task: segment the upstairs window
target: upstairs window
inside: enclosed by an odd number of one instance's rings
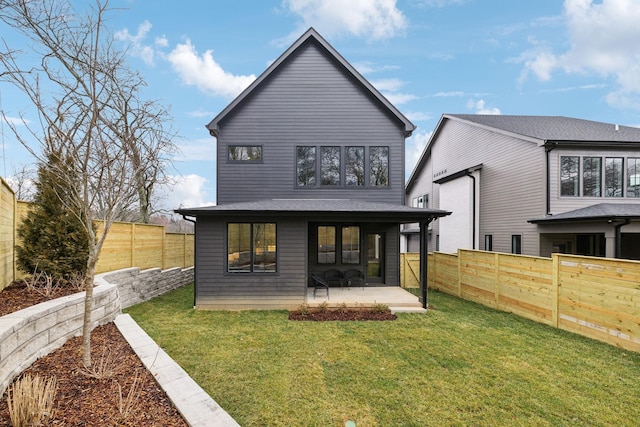
[[[228,161],[262,161],[262,146],[228,146]]]
[[[623,197],[623,158],[605,158],[605,189],[604,193],[605,197]]]
[[[345,182],[347,186],[364,186],[365,182],[365,178],[364,176],[365,170],[364,147],[345,147]]]
[[[389,186],[389,147],[370,147],[370,186]]]
[[[227,272],[237,273],[276,272],[277,268],[276,245],[276,224],[272,223],[229,223],[227,232],[228,254]]]
[[[426,194],[421,196],[415,197],[412,199],[412,203],[411,205],[412,207],[429,209],[429,196],[430,195]]]
[[[297,186],[316,186],[316,147],[312,146],[297,146],[296,166]]]
[[[602,173],[602,157],[583,157],[583,196],[588,197],[601,197]]]
[[[627,197],[640,197],[640,158],[627,158]]]
[[[340,147],[321,147],[321,185],[326,186],[335,186],[340,185],[340,167],[341,163],[340,152]]]
[[[561,196],[579,196],[579,187],[580,179],[579,172],[580,162],[578,156],[561,156],[560,183],[561,181]]]

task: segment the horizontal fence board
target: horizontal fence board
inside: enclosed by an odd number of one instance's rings
[[[429,287],[523,317],[631,350],[640,352],[640,262],[636,261],[554,254],[552,259],[481,251],[459,250],[457,255],[437,253],[429,254]]]

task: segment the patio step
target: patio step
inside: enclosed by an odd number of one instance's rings
[[[421,307],[422,306],[417,307],[401,306],[392,306],[394,307],[389,307],[392,313],[396,314],[397,313],[426,313],[427,310]]]

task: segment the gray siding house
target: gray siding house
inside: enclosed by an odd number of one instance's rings
[[[640,129],[618,125],[557,116],[524,116],[443,114],[430,140],[406,185],[406,203],[410,206],[422,206],[453,211],[452,215],[434,222],[429,233],[429,249],[454,253],[459,247],[548,257],[552,252],[640,259]],[[415,226],[404,226],[406,250],[417,251],[419,246]]]
[[[404,143],[415,127],[313,29],[309,29],[234,100],[205,127],[217,140],[217,206],[176,210],[184,216],[196,216],[195,307],[212,309],[294,308],[307,300],[307,287],[313,285],[312,275],[321,275],[328,270],[359,270],[368,285],[399,286],[400,224],[418,222],[425,231],[428,223],[446,212],[413,208],[404,205]]]

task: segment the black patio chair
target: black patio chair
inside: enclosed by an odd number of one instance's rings
[[[355,286],[362,286],[364,290],[365,283],[364,278],[364,274],[360,270],[356,269],[350,269],[344,273],[344,281],[347,283],[348,287]]]
[[[314,290],[313,292],[313,296],[315,300],[317,290],[320,288],[321,289],[325,289],[327,294],[327,299],[329,299],[329,284],[324,278],[314,274],[312,274],[311,277],[313,281]]]
[[[344,278],[343,274],[339,270],[334,269],[328,270],[322,275],[329,286],[341,286],[341,288],[344,284]]]

